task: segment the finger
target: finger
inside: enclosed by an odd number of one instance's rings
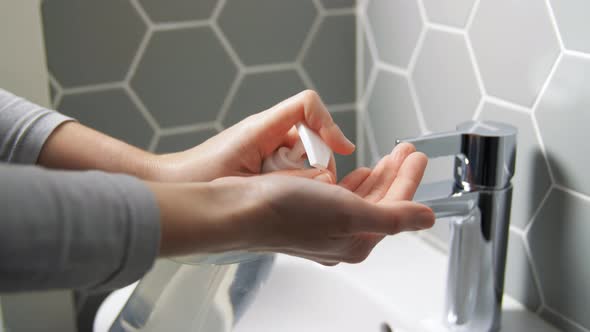
[[[408,143],[403,143],[396,146],[393,150],[391,154],[385,157],[380,161],[371,175],[359,188],[357,193],[361,196],[372,202],[376,202],[383,198],[388,191],[405,159],[412,153],[415,151],[415,147]]]
[[[391,235],[405,231],[425,229],[432,227],[434,220],[434,214],[430,208],[422,204],[410,201],[397,201],[387,205],[383,204],[375,205],[368,203],[367,204],[372,206],[364,209],[357,209],[359,213],[364,213],[353,219],[350,229],[353,232],[362,232],[386,234]]]
[[[405,160],[400,168],[396,178],[389,189],[382,202],[389,202],[401,200],[410,200],[412,199],[421,181],[429,159],[423,153],[415,152],[408,156]]]
[[[371,174],[372,170],[366,167],[362,167],[353,171],[347,175],[340,181],[339,185],[353,192],[355,192],[362,182],[363,183],[367,177]]]
[[[327,109],[316,92],[310,90],[306,90],[288,99],[261,113],[262,124],[258,131],[262,137],[281,137],[288,133],[294,125],[300,122],[306,123],[309,128],[316,132],[331,149],[340,154],[349,154],[353,152],[355,148],[354,144],[348,140],[340,129],[334,122]],[[263,148],[262,154],[266,155],[277,148],[276,142],[269,141],[265,144],[263,139],[262,149]]]
[[[334,174],[336,180],[337,178],[337,170],[335,158],[333,153],[331,153],[331,154],[327,168],[327,170]]]
[[[270,174],[293,176],[306,178],[330,184],[334,184],[336,178],[334,174],[329,171],[325,170],[321,170],[313,168],[307,169],[282,170],[274,172]]]

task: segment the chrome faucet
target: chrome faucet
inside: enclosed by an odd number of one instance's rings
[[[494,122],[478,122],[471,121],[458,125],[456,131],[433,134],[415,138],[399,140],[396,143],[407,142],[414,144],[417,150],[423,152],[430,158],[455,155],[454,171],[454,179],[444,182],[421,185],[416,199],[430,206],[437,216],[437,220],[443,218],[450,221],[450,235],[447,286],[444,313],[444,323],[453,331],[496,331],[500,328],[502,300],[511,203],[512,186],[510,181],[514,173],[516,150],[516,128],[506,124]]]

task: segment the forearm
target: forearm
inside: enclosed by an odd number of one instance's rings
[[[129,174],[147,180],[157,180],[156,175],[159,166],[153,154],[101,133],[76,122],[67,122],[55,129],[43,146],[38,159],[38,164],[49,168],[75,170],[83,170],[94,169],[108,172]]]
[[[141,181],[125,175],[116,175],[99,172],[73,172],[53,171],[31,166],[14,166],[0,165],[0,206],[2,217],[0,224],[0,292],[63,288],[83,288],[110,289],[123,286],[136,280],[149,270],[158,252],[160,236],[159,210],[153,194]]]

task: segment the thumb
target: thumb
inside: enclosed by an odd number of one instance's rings
[[[311,179],[330,184],[335,184],[335,177],[333,173],[327,170],[321,170],[314,168],[310,168],[308,169],[302,169],[282,170],[273,172],[270,174],[293,176],[306,178]]]

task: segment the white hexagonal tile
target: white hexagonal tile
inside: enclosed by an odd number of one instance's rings
[[[207,27],[194,28],[155,32],[151,39],[131,81],[131,86],[160,125],[166,127],[185,125],[216,120],[218,113],[237,72],[236,66],[231,60],[211,28]]]
[[[410,90],[408,80],[403,76],[382,70],[378,74],[373,90],[370,95],[367,107],[368,116],[377,145],[379,155],[383,156],[390,153],[395,144],[395,140],[419,135],[421,133],[414,105],[410,94]]]
[[[366,29],[363,29],[363,60],[362,64],[357,61],[357,65],[362,65],[363,67],[361,71],[362,73],[362,81],[359,81],[359,84],[362,84],[361,95],[364,96],[368,87],[368,81],[372,70],[374,66],[374,54],[372,53],[368,38],[368,33]]]
[[[431,22],[440,24],[453,26],[461,28],[465,26],[474,4],[475,0],[423,0],[423,2],[428,20]]]
[[[531,106],[538,95],[559,53],[559,46],[556,33],[552,26],[545,1],[530,0],[526,1],[500,0],[481,0],[470,29],[469,34],[475,55],[482,77],[486,92],[491,95],[526,106]]]
[[[590,38],[588,38],[588,31],[590,31],[590,21],[588,18],[588,13],[590,13],[590,2],[586,0],[551,0],[551,5],[557,21],[559,31],[561,35],[565,48],[583,52],[590,53]]]
[[[373,33],[373,37],[376,42],[379,58],[383,61],[392,65],[405,68],[408,64],[417,42],[423,25],[418,6],[417,1],[399,0],[370,0],[367,6],[367,16],[369,24]]]
[[[299,52],[317,14],[317,10],[312,0],[283,1],[269,0],[228,0],[221,12],[219,19],[219,26],[244,64],[249,65],[294,61]]]
[[[479,119],[496,121],[509,123],[518,128],[516,164],[515,174],[512,180],[513,190],[511,216],[511,224],[515,225],[522,229],[524,229],[536,210],[549,189],[551,185],[551,181],[547,164],[541,150],[533,124],[532,117],[528,114],[508,109],[504,107],[489,103],[485,103]]]
[[[590,201],[563,191],[554,189],[535,220],[528,235],[529,242],[534,262],[537,269],[546,305],[564,316],[577,322],[583,326],[590,326],[590,318],[587,301],[590,297],[590,264],[588,264],[588,252],[590,252],[590,242],[587,237],[590,232],[590,224],[587,219],[590,214]]]
[[[590,132],[587,127],[590,122],[590,60],[565,55],[561,60],[544,94],[541,99],[535,114],[553,173],[557,182],[565,186],[590,195],[590,178],[588,174],[588,164],[589,160],[586,148],[590,138]]]
[[[427,127],[430,131],[443,131],[455,129],[457,124],[471,119],[479,102],[481,95],[477,82],[472,63],[469,56],[465,39],[460,35],[443,32],[436,30],[428,30],[423,45],[419,52],[415,68],[412,74],[421,109],[424,115]]]

